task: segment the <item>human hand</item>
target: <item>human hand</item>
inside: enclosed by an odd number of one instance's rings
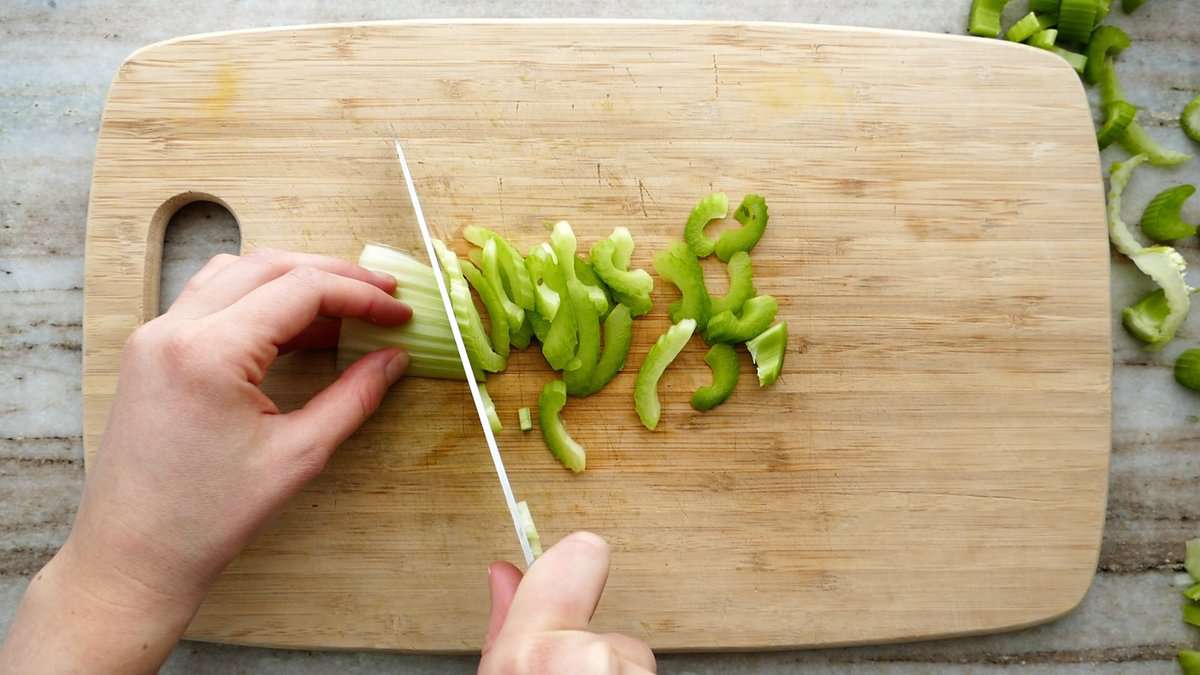
[[[488,567],[492,607],[478,675],[644,675],[656,672],[656,662],[652,651],[641,641],[621,634],[594,634],[586,631],[606,583],[609,567],[609,548],[602,538],[590,533],[577,532],[560,541],[537,560],[525,575],[509,563],[499,562]]]
[[[340,317],[353,317],[384,325],[400,325],[411,318],[411,309],[391,296],[396,280],[329,257],[260,250],[245,256],[218,255],[196,274],[167,312],[137,329],[126,343],[108,426],[86,478],[83,497],[71,534],[58,554],[32,582],[5,649],[10,660],[24,628],[44,617],[35,608],[52,604],[60,615],[84,617],[92,626],[72,649],[84,651],[107,629],[122,636],[106,646],[116,649],[136,637],[144,658],[122,661],[121,672],[135,672],[129,664],[161,662],[194,614],[212,581],[288,498],[322,470],[331,453],[376,409],[387,389],[405,370],[408,355],[392,348],[364,356],[301,409],[283,415],[259,387],[271,362],[283,351],[336,346]],[[87,672],[107,672],[93,650],[85,662]],[[52,651],[33,629],[34,649]],[[63,624],[48,621],[61,634]]]

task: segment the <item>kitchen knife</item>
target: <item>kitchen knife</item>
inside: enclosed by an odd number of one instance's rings
[[[433,241],[425,219],[410,170],[400,142],[396,140],[394,145],[423,242],[432,267],[456,347],[461,360],[466,379],[503,493],[527,566],[533,565],[534,555],[525,531],[525,525],[513,493],[499,449],[490,425],[479,388],[472,374],[473,370],[455,315],[443,271],[433,245]]]

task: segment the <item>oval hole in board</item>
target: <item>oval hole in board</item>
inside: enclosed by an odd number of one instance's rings
[[[239,254],[241,241],[240,230],[236,219],[229,209],[216,198],[198,193],[188,193],[169,201],[159,209],[164,221],[160,266],[158,274],[157,308],[152,314],[156,316],[166,310],[175,300],[188,280],[213,257],[222,253]],[[168,214],[163,212],[171,207],[173,211]]]

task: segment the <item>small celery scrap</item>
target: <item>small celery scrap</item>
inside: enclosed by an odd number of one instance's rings
[[[1008,0],[973,0],[969,15],[968,32],[973,35],[992,38],[998,37],[1001,30],[1001,16]]]
[[[1011,26],[1005,34],[1005,39],[1014,42],[1024,42],[1037,33],[1052,27],[1057,23],[1057,15],[1039,15],[1031,11]]]
[[[503,429],[502,425],[494,403],[485,385],[481,382],[478,387],[490,427],[493,433],[497,433]]]
[[[1186,135],[1193,141],[1200,142],[1200,94],[1189,102],[1185,107],[1180,118],[1181,126]]]
[[[526,501],[522,500],[516,504],[518,517],[521,525],[521,530],[535,559],[541,556],[543,551],[539,534],[537,530],[529,507]]]
[[[1059,19],[1058,24],[1059,35],[1062,39],[1079,44],[1087,44],[1101,11],[1102,0],[1061,0],[1058,15]]]
[[[1121,138],[1125,133],[1130,124],[1132,124],[1137,114],[1137,108],[1128,102],[1121,100],[1117,100],[1103,106],[1105,117],[1104,123],[1097,133],[1097,140],[1099,149],[1103,150]]]
[[[729,344],[715,344],[709,350],[704,359],[705,363],[709,366],[712,372],[712,383],[696,390],[691,400],[691,404],[696,410],[703,411],[711,410],[729,398],[736,386],[740,372],[736,350]]]
[[[757,374],[761,388],[770,386],[776,382],[781,372],[786,351],[787,333],[787,322],[779,322],[745,344],[757,368]]]
[[[522,407],[518,409],[518,415],[519,429],[523,432],[531,431],[533,427],[531,412],[530,407]]]
[[[1188,650],[1183,650],[1178,653],[1177,659],[1184,675],[1200,675],[1200,651]]]
[[[635,409],[644,426],[652,431],[657,427],[661,414],[661,406],[658,396],[657,386],[664,372],[686,345],[696,329],[698,323],[690,318],[684,318],[672,326],[658,338],[647,354],[639,370],[634,388]]]
[[[1193,348],[1185,351],[1177,358],[1174,367],[1174,376],[1177,382],[1183,386],[1194,391],[1200,391],[1200,349]]]
[[[1122,312],[1123,324],[1135,336],[1147,343],[1149,349],[1158,350],[1170,342],[1189,311],[1191,289],[1185,280],[1186,263],[1174,248],[1163,246],[1143,247],[1121,218],[1122,194],[1136,168],[1149,159],[1144,155],[1138,155],[1122,163],[1114,163],[1110,173],[1111,188],[1108,197],[1107,216],[1110,239],[1117,250],[1131,259],[1139,269],[1159,285],[1163,295],[1160,300],[1152,293]]]
[[[1183,205],[1197,190],[1193,185],[1179,185],[1164,190],[1154,197],[1144,210],[1140,225],[1143,232],[1151,239],[1157,242],[1168,242],[1196,235],[1197,226],[1184,221],[1181,214]]]
[[[1056,43],[1058,31],[1052,28],[1040,31],[1029,38],[1027,43],[1031,46],[1045,50],[1052,50]]]

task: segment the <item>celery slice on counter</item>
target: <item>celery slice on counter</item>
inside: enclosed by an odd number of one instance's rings
[[[1027,43],[1031,46],[1046,50],[1052,50],[1056,43],[1058,31],[1052,28],[1040,31],[1029,38]]]
[[[1099,149],[1103,150],[1119,139],[1134,120],[1137,114],[1137,108],[1124,100],[1118,100],[1104,106],[1105,116],[1105,121],[1097,133],[1097,141]]]
[[[1135,170],[1149,159],[1144,155],[1137,155],[1123,162],[1117,162],[1112,165],[1110,171],[1110,190],[1107,196],[1106,214],[1110,240],[1118,251],[1127,256],[1133,256],[1145,247],[1136,238],[1122,219],[1121,214],[1123,193]]]
[[[769,328],[774,321],[778,308],[777,300],[769,295],[761,295],[750,299],[744,304],[740,318],[729,311],[712,316],[703,335],[707,343],[740,343],[753,339]]]
[[[498,259],[504,283],[501,289],[514,302],[523,309],[528,310],[535,308],[533,284],[523,258],[513,245],[497,233],[489,229],[476,226],[469,226],[464,229],[463,237],[468,241],[481,249],[485,248],[488,241],[494,241],[498,249]]]
[[[547,323],[555,316],[561,301],[560,295],[566,287],[554,253],[548,243],[543,243],[531,250],[525,261],[534,291],[536,313]],[[534,322],[535,335],[538,323]],[[539,335],[539,341],[543,337]]]
[[[590,388],[600,353],[600,329],[599,318],[583,282],[576,280],[568,281],[568,295],[575,318],[577,334],[577,351],[564,370],[563,379],[568,394],[580,396],[590,394]]]
[[[749,252],[754,248],[765,232],[769,216],[766,201],[761,195],[751,194],[745,196],[733,215],[742,226],[738,228],[722,232],[716,242],[715,251],[718,258],[727,263],[732,255],[739,251]]]
[[[612,299],[608,288],[597,275],[591,262],[578,254],[575,259],[576,278],[584,284],[588,297],[600,318],[605,317],[612,307]]]
[[[1167,242],[1196,235],[1197,226],[1183,221],[1181,213],[1183,205],[1197,190],[1193,185],[1179,185],[1164,190],[1154,197],[1144,210],[1140,225],[1143,232],[1151,239],[1158,242]]]
[[[1129,126],[1119,140],[1120,145],[1131,154],[1145,154],[1152,165],[1163,167],[1177,166],[1191,160],[1191,155],[1166,148],[1162,146],[1147,133],[1135,120]]]
[[[1116,73],[1115,61],[1110,57],[1105,59],[1096,74],[1099,87],[1101,105],[1106,106],[1119,101],[1127,101],[1126,97]]]
[[[526,501],[522,500],[516,504],[518,517],[521,524],[521,530],[526,540],[535,559],[540,556],[543,552],[540,536],[537,530],[529,507]],[[526,408],[521,410],[529,411]]]
[[[1065,60],[1078,74],[1082,75],[1085,71],[1087,60],[1086,56],[1054,45],[1050,50]]]
[[[704,282],[703,271],[697,259],[685,242],[677,242],[666,250],[658,252],[654,258],[654,266],[659,275],[677,287],[681,294],[681,299],[670,306],[669,313],[672,321],[677,323],[685,319],[692,319],[701,328],[707,325],[711,302]]]
[[[994,38],[999,36],[1001,29],[1001,16],[1008,0],[973,0],[970,10],[968,28],[970,34],[982,37]]]
[[[1186,542],[1185,547],[1185,558],[1184,565],[1186,570],[1195,581],[1200,582],[1200,538],[1195,538]]]
[[[1039,15],[1031,11],[1011,26],[1005,34],[1005,39],[1014,42],[1024,42],[1035,34],[1056,25],[1057,17],[1050,15]]]
[[[779,322],[745,344],[757,368],[757,374],[761,388],[775,383],[780,375],[786,351],[787,333],[787,322]]]
[[[633,318],[630,308],[622,304],[617,304],[605,319],[603,330],[603,350],[593,372],[592,379],[587,394],[598,392],[606,386],[624,367],[632,340],[632,328]]]
[[[555,370],[564,370],[574,357],[578,341],[574,306],[564,291],[564,298],[559,307],[542,343],[542,353],[548,364]]]
[[[1090,84],[1098,84],[1102,68],[1110,67],[1109,61],[1130,46],[1131,41],[1128,35],[1121,28],[1111,25],[1102,25],[1092,33],[1087,49],[1087,56],[1088,60],[1085,70],[1085,80]]]
[[[502,424],[493,401],[488,392],[484,383],[479,383],[478,387],[484,407],[485,412],[491,429],[494,433],[498,433],[503,429]]]
[[[715,344],[707,352],[704,359],[706,364],[710,367],[712,374],[712,383],[695,390],[690,404],[697,410],[702,411],[710,410],[728,399],[736,387],[740,372],[736,350],[728,344]]]
[[[1200,582],[1190,585],[1183,593],[1184,597],[1191,601],[1195,602],[1200,601]]]
[[[629,270],[618,265],[620,250],[628,249],[631,254],[633,240],[628,228],[617,227],[609,237],[596,243],[590,252],[593,269],[603,283],[610,288],[620,303],[626,305],[634,316],[641,316],[649,312],[652,307],[651,293],[653,288],[653,278],[643,269]]]
[[[1200,391],[1200,349],[1195,348],[1184,351],[1176,360],[1174,366],[1174,377],[1179,384],[1195,391]],[[1200,598],[1189,598],[1195,601]],[[1200,588],[1199,584],[1192,588]]]
[[[661,414],[661,406],[658,396],[657,386],[664,372],[686,345],[696,329],[698,323],[690,318],[685,318],[676,323],[658,338],[647,354],[638,372],[634,388],[635,409],[644,426],[652,431],[657,427]],[[690,250],[681,242],[685,249],[690,255]]]
[[[1200,627],[1200,605],[1188,603],[1183,606],[1183,620],[1187,623],[1193,626]]]
[[[539,413],[539,422],[545,442],[553,456],[566,468],[576,473],[581,472],[586,468],[586,450],[570,436],[560,418],[560,414],[567,401],[566,384],[561,380],[553,380],[545,385],[539,397],[538,405]]]
[[[518,409],[518,417],[519,427],[522,432],[527,432],[532,430],[533,426],[532,422],[531,411],[529,407],[522,407]]]
[[[339,364],[344,367],[361,356],[380,349],[398,347],[407,351],[410,360],[406,376],[446,379],[465,379],[432,268],[404,252],[378,244],[367,244],[359,255],[359,265],[370,270],[392,275],[396,280],[395,296],[413,307],[413,318],[404,325],[396,327],[382,327],[363,321],[348,319],[342,322],[339,336],[338,355]]]
[[[547,338],[548,333],[551,326],[551,322],[546,320],[539,314],[535,312],[529,315],[530,322],[533,333],[539,342],[544,342]]]
[[[482,273],[494,290],[503,307],[507,317],[508,324],[516,329],[524,322],[525,310],[510,298],[505,290],[500,270],[499,249],[496,239],[489,239],[482,249]],[[532,296],[529,301],[532,305]]]
[[[1185,107],[1181,115],[1180,121],[1182,129],[1189,138],[1196,142],[1200,142],[1200,94],[1189,102]]]
[[[554,225],[550,235],[550,246],[553,251],[563,278],[568,285],[573,280],[583,282],[598,314],[602,316],[606,314],[610,304],[605,291],[587,263],[576,255],[577,239],[568,221],[559,221]]]
[[[1132,14],[1143,5],[1145,4],[1146,0],[1122,0],[1122,9],[1125,14]]]
[[[1029,6],[1032,11],[1039,13],[1052,13],[1056,14],[1060,8],[1060,0],[1030,0]]]
[[[525,313],[525,319],[522,324],[515,329],[510,329],[510,338],[511,346],[517,349],[523,350],[528,347],[532,340],[533,334],[532,316],[535,313],[531,311]]]
[[[1122,322],[1127,331],[1135,337],[1144,342],[1151,343],[1159,339],[1163,323],[1170,313],[1170,307],[1167,302],[1165,292],[1160,288],[1147,294],[1122,311]]]
[[[510,330],[507,315],[503,303],[491,282],[470,262],[462,261],[460,267],[467,281],[480,297],[489,316],[491,344],[494,351],[498,354],[507,357],[510,350]]]
[[[746,301],[755,295],[756,291],[753,282],[753,268],[749,254],[743,251],[738,251],[732,255],[727,263],[727,270],[729,278],[729,290],[723,297],[710,297],[710,313],[714,316],[726,311],[740,314]]]
[[[1200,651],[1188,650],[1183,650],[1178,653],[1177,658],[1179,664],[1180,664],[1183,675],[1200,675]]]
[[[1102,5],[1100,0],[1061,0],[1058,14],[1059,18],[1058,27],[1060,38],[1073,43],[1084,44],[1088,43]]]
[[[715,192],[702,198],[690,213],[685,226],[684,239],[690,249],[699,259],[712,254],[718,241],[705,235],[704,230],[710,222],[725,218],[728,212],[728,199],[725,193]]]
[[[463,341],[473,365],[487,372],[501,372],[507,367],[507,355],[499,353],[493,350],[479,314],[474,305],[467,282],[462,279],[451,279],[449,293]]]

